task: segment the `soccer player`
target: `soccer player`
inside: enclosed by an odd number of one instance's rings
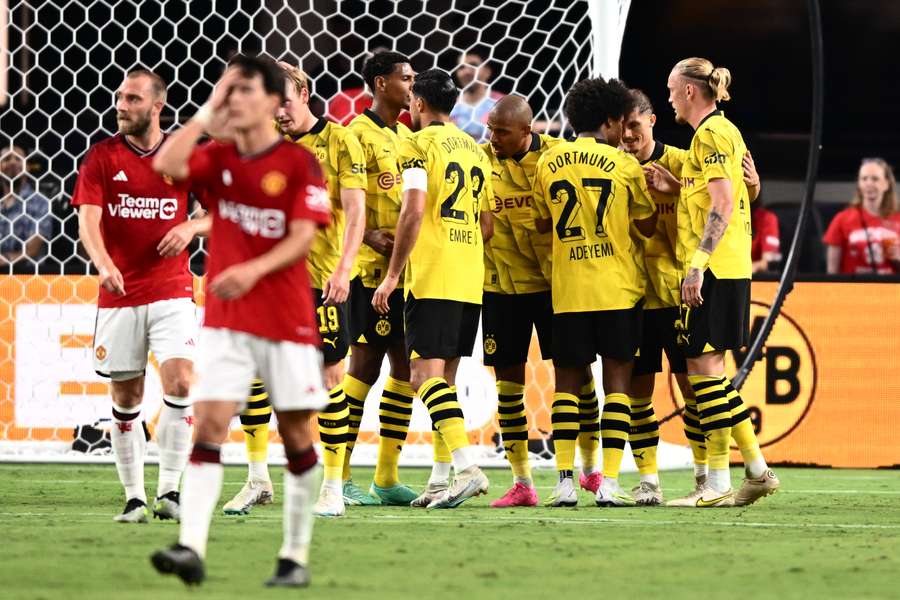
[[[565,99],[564,112],[578,136],[575,141],[562,143],[545,152],[538,163],[535,178],[533,211],[538,231],[552,231],[553,358],[557,383],[551,412],[559,481],[551,498],[550,506],[575,506],[578,501],[571,474],[579,425],[579,394],[584,383],[584,371],[601,355],[605,398],[600,426],[603,450],[603,480],[595,495],[598,506],[625,506],[635,504],[618,483],[619,468],[630,425],[629,396],[632,363],[640,343],[644,281],[634,256],[638,250],[630,234],[632,221],[642,235],[649,236],[655,230],[655,207],[636,158],[616,148],[621,140],[623,119],[633,103],[627,89],[619,81],[596,78],[575,83]]]
[[[682,268],[680,338],[687,359],[688,377],[695,395],[700,426],[708,450],[709,474],[706,484],[684,498],[668,502],[672,506],[707,507],[746,505],[778,490],[779,481],[763,459],[745,404],[725,374],[725,351],[741,349],[749,341],[749,322],[751,259],[750,199],[743,178],[742,161],[747,150],[740,132],[717,108],[717,102],[729,100],[730,71],[701,58],[687,58],[676,64],[668,78],[669,99],[677,122],[690,125],[695,132],[681,171],[681,189],[677,212],[678,234],[677,257]],[[730,441],[732,435],[739,444],[748,476],[737,494],[732,491],[729,468]]]
[[[388,314],[378,314],[371,303],[374,292],[387,273],[402,196],[398,159],[401,140],[413,133],[397,119],[408,106],[414,73],[407,57],[395,52],[381,51],[368,58],[363,67],[363,79],[373,95],[372,107],[353,119],[348,128],[359,138],[364,152],[368,182],[366,200],[366,227],[363,245],[359,254],[359,275],[351,283],[351,332],[352,348],[348,371],[343,383],[349,410],[349,424],[344,462],[343,500],[350,504],[408,505],[419,495],[399,481],[398,465],[401,451],[408,432],[415,392],[410,385],[409,358],[406,352],[403,319],[404,302],[402,284],[390,295]],[[368,494],[354,484],[351,477],[350,459],[357,438],[367,396],[379,376],[385,356],[389,359],[390,371],[381,396],[379,408],[379,443],[374,479]]]
[[[485,365],[495,368],[498,394],[498,419],[505,451],[513,473],[513,486],[500,498],[491,503],[492,507],[535,506],[538,500],[533,484],[528,457],[528,425],[525,407],[525,370],[533,328],[537,330],[542,356],[549,360],[551,353],[550,233],[537,233],[531,213],[532,193],[536,163],[542,154],[563,140],[532,132],[533,114],[527,102],[519,96],[506,96],[491,109],[487,119],[491,142],[481,145],[491,163],[494,198],[491,208],[494,226],[493,235],[485,247],[485,272],[482,321]],[[600,482],[600,474],[595,465],[599,446],[599,408],[590,373],[579,403],[581,421],[578,439],[582,452],[583,471],[581,477],[583,485],[595,492]]]
[[[286,138],[307,148],[315,154],[324,174],[332,208],[332,220],[328,227],[319,230],[308,257],[309,270],[318,319],[325,365],[325,381],[332,402],[317,417],[323,451],[324,475],[320,495],[314,511],[317,516],[334,517],[343,515],[345,510],[341,486],[348,421],[348,411],[342,384],[343,364],[350,344],[349,303],[349,282],[363,234],[366,179],[363,152],[356,137],[346,128],[316,116],[309,110],[310,82],[302,70],[286,63],[279,63],[288,81],[285,100],[277,115],[278,128]],[[253,501],[255,491],[271,487],[266,466],[267,455],[268,421],[272,410],[261,387],[252,390],[258,395],[250,399],[244,425],[250,461],[248,483],[229,504],[233,508],[239,508]],[[260,474],[265,479],[261,487],[258,482]]]
[[[316,228],[330,224],[332,216],[319,165],[309,152],[281,138],[271,123],[284,97],[286,81],[282,69],[270,59],[236,55],[208,100],[195,116],[164,145],[152,163],[155,170],[203,189],[212,218],[206,313],[201,336],[197,383],[192,391],[197,418],[197,434],[185,476],[179,543],[150,557],[158,572],[176,574],[187,584],[199,584],[205,577],[204,560],[211,517],[221,491],[223,474],[219,448],[227,436],[230,419],[244,406],[254,376],[265,381],[276,413],[288,463],[284,481],[284,538],[275,575],[266,582],[271,586],[304,586],[310,581],[307,566],[312,527],[312,506],[317,480],[317,459],[308,425],[313,412],[327,405],[313,300],[304,260],[314,242]],[[216,114],[226,111],[235,142],[214,142],[199,148],[195,145]]]
[[[179,484],[189,450],[193,417],[188,397],[197,332],[191,275],[185,250],[197,224],[188,220],[188,188],[152,171],[151,161],[166,137],[160,127],[160,114],[166,104],[166,84],[157,74],[139,68],[128,73],[114,95],[118,133],[92,146],[80,168],[72,204],[78,207],[80,239],[98,271],[100,285],[94,343],[94,370],[111,380],[113,426],[111,440],[118,474],[126,494],[126,508],[114,520],[129,523],[146,523],[148,513],[144,483],[145,432],[140,418],[148,351],[152,351],[159,365],[164,401],[156,430],[160,451],[159,480],[153,512],[160,519],[179,519]]]
[[[380,314],[389,314],[391,298],[405,269],[405,327],[407,351],[410,358],[411,384],[427,407],[436,433],[435,444],[445,444],[456,472],[451,486],[449,482],[450,462],[436,461],[425,492],[411,504],[418,506],[453,508],[474,496],[486,493],[490,482],[471,457],[462,411],[456,395],[455,378],[460,357],[470,355],[477,335],[483,280],[483,212],[492,196],[488,158],[473,140],[448,120],[459,93],[448,72],[432,68],[416,76],[410,106],[415,135],[402,141],[399,159],[403,184],[402,204],[387,273],[373,295],[372,304]],[[445,459],[445,451],[435,450]]]

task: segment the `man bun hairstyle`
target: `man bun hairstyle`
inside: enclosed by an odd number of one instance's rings
[[[730,70],[724,67],[714,67],[713,63],[704,58],[692,57],[679,61],[673,69],[683,77],[690,79],[700,88],[704,96],[716,102],[730,100],[731,96],[728,90],[732,81]]]

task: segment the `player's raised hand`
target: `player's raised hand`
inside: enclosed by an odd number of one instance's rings
[[[650,189],[661,193],[670,194],[678,194],[681,188],[680,181],[669,171],[664,167],[656,163],[650,163],[644,166],[644,170],[645,178]]]
[[[209,284],[209,292],[221,299],[226,300],[231,300],[239,298],[249,292],[260,278],[259,270],[255,266],[248,262],[244,262],[229,267],[223,271],[213,280]]]
[[[337,305],[346,301],[349,295],[350,280],[348,270],[338,268],[329,278],[325,283],[323,291],[323,303],[326,305]]]
[[[756,187],[760,185],[760,180],[752,155],[749,150],[743,155],[742,162],[743,180],[748,187]]]
[[[111,264],[107,267],[98,268],[98,273],[99,283],[101,287],[114,294],[121,296],[125,296],[124,280],[122,274],[114,264]]]
[[[190,221],[186,221],[177,225],[168,231],[159,243],[157,249],[160,255],[164,257],[174,257],[181,254],[192,240],[194,236],[194,225]]]
[[[363,241],[377,252],[382,255],[390,257],[392,253],[394,245],[394,237],[391,232],[380,230],[366,230]]]
[[[399,282],[399,276],[392,275],[388,273],[382,282],[377,288],[374,293],[372,301],[373,308],[380,314],[384,315],[389,313],[389,298],[396,288]]]

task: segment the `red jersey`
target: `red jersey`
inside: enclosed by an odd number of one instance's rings
[[[212,217],[212,226],[208,244],[209,252],[207,282],[212,281],[228,267],[251,260],[269,251],[288,235],[290,222],[298,220],[311,220],[323,227],[331,222],[331,209],[320,167],[314,155],[300,146],[280,139],[269,150],[249,156],[240,156],[234,144],[213,142],[194,150],[189,162],[190,180],[193,186],[204,190],[202,196]],[[320,343],[309,276],[303,259],[290,266],[261,278],[251,290],[237,299],[224,300],[207,293],[204,326],[244,332],[263,338],[315,345]]]
[[[858,207],[849,207],[836,215],[830,224],[824,237],[824,242],[829,245],[839,247],[841,251],[841,259],[840,274],[870,274],[874,272],[881,274],[891,274],[895,272],[888,258],[887,246],[897,246],[900,241],[900,213],[886,218],[874,215]]]
[[[751,215],[752,227],[751,260],[755,262],[761,260],[764,253],[772,253],[778,256],[773,260],[780,260],[781,255],[780,248],[780,243],[779,224],[777,216],[773,212],[761,207],[753,208]]]
[[[188,219],[188,188],[154,172],[151,165],[156,149],[145,151],[133,146],[121,133],[93,145],[81,164],[72,201],[73,206],[96,205],[103,209],[100,227],[106,250],[123,277],[126,295],[119,296],[100,288],[98,306],[104,308],[135,306],[173,298],[192,297],[192,280],[186,250],[176,257],[166,258],[160,256],[156,247],[168,231]]]
[[[348,125],[352,119],[371,107],[373,101],[372,96],[361,87],[340,90],[328,103],[326,114],[332,119],[344,126]],[[411,115],[406,111],[402,111],[397,120],[408,127],[411,127]]]

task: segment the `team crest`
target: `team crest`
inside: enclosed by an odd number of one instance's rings
[[[107,357],[107,351],[103,345],[99,345],[95,351],[95,355],[97,360],[102,361]]]
[[[268,196],[276,196],[282,193],[286,187],[287,183],[286,176],[280,172],[276,171],[270,171],[263,176],[261,180],[261,188]]]
[[[493,355],[497,350],[497,344],[494,338],[489,336],[484,339],[484,350],[485,354],[489,355]]]
[[[375,332],[380,336],[384,337],[390,334],[391,330],[391,326],[390,321],[384,318],[380,318],[375,326]]]

